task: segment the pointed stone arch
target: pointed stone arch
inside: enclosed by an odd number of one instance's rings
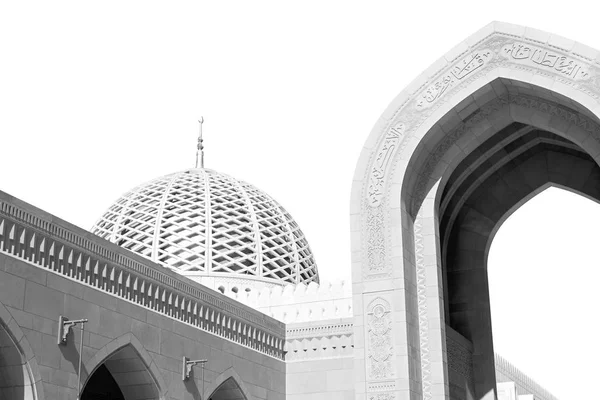
[[[20,372],[16,377],[8,371],[12,376],[12,380],[16,378],[18,382],[11,382],[12,389],[16,398],[23,398],[27,400],[44,400],[45,396],[38,364],[33,351],[25,335],[8,309],[0,302],[0,349],[5,350],[0,352],[0,376],[2,373],[2,369],[16,369]]]
[[[240,377],[232,366],[218,376],[209,386],[205,391],[203,399],[212,399],[215,394],[219,392],[220,389],[231,391],[231,396],[229,397],[216,398],[212,400],[255,400],[250,396],[249,391]]]
[[[375,372],[367,370],[363,361],[385,349],[368,347],[368,326],[362,318],[355,322],[355,366],[366,369],[356,375],[366,378],[356,386],[359,398],[372,394],[408,397],[416,393],[426,399],[457,396],[449,380],[449,367],[462,355],[447,338],[444,264],[440,228],[442,215],[440,209],[452,184],[452,173],[472,154],[501,131],[523,125],[549,133],[548,142],[561,142],[562,148],[575,147],[597,165],[600,158],[600,64],[596,60],[599,52],[581,44],[537,30],[495,21],[464,41],[428,69],[390,104],[369,135],[357,164],[351,195],[351,212],[354,296],[354,308],[366,316],[368,303],[379,296],[389,302],[394,320],[391,326],[394,346],[383,356],[392,360],[395,368]],[[470,388],[479,400],[492,396],[495,385],[493,375],[477,382]],[[476,375],[485,369],[475,368]],[[476,344],[474,352],[481,350]]]
[[[84,388],[90,378],[100,366],[105,364],[119,385],[122,392],[126,400],[130,397],[125,386],[142,386],[147,385],[151,386],[144,389],[152,393],[152,396],[147,398],[154,398],[162,400],[166,399],[168,389],[163,379],[162,374],[151,356],[133,333],[127,333],[109,342],[85,363],[82,373],[82,388]],[[111,371],[110,363],[119,360],[122,364],[122,360],[130,360],[129,364],[135,364],[138,366],[143,366],[143,371],[139,372],[139,368],[133,367],[131,373],[127,375],[128,371],[120,371],[116,374]],[[122,373],[122,375],[116,377],[114,376]]]

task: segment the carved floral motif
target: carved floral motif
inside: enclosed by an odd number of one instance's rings
[[[394,377],[394,370],[392,364],[393,349],[391,312],[389,303],[381,298],[377,298],[371,302],[367,308],[367,333],[368,355],[368,374],[370,379],[384,379]]]
[[[366,220],[367,232],[367,250],[368,273],[371,274],[378,274],[384,272],[386,268],[384,223],[384,215],[381,207],[374,209],[369,207]]]

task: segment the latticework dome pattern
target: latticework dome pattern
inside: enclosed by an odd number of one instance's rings
[[[226,175],[207,169],[198,168],[183,171],[158,178],[135,188],[118,199],[104,214],[92,229],[93,233],[185,275],[194,276],[233,276],[278,284],[319,282],[319,277],[315,261],[307,241],[299,226],[285,209],[264,192],[249,184]]]

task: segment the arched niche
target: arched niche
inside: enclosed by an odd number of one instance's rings
[[[208,398],[211,400],[248,400],[248,399],[241,389],[237,382],[233,378],[229,378],[221,384]]]
[[[2,399],[11,400],[34,400],[36,397],[32,388],[34,384],[28,364],[21,349],[13,336],[5,325],[0,320],[0,392],[2,395]]]
[[[205,399],[212,400],[252,400],[246,387],[241,378],[233,368],[228,368],[216,378],[206,390],[207,395]]]
[[[104,348],[97,352],[95,357],[86,362],[84,371],[90,371],[81,378],[85,382],[82,386],[82,400],[87,400],[112,397],[125,400],[149,399],[165,399],[161,373],[136,337],[129,333],[109,343]]]
[[[452,233],[470,225],[466,207],[474,204],[473,191],[480,187],[480,196],[492,196],[481,187],[484,180],[504,174],[519,175],[509,169],[533,151],[543,151],[545,159],[555,160],[550,168],[564,170],[564,163],[584,155],[586,165],[598,164],[600,152],[599,100],[600,80],[596,51],[572,41],[532,29],[501,23],[492,23],[462,43],[437,62],[393,101],[371,132],[359,159],[353,185],[351,207],[354,307],[362,315],[355,320],[355,358],[358,377],[365,377],[355,386],[358,397],[396,396],[415,398],[462,398],[470,392],[476,399],[492,399],[494,395],[493,345],[487,328],[488,316],[466,309],[471,321],[460,321],[462,295],[459,290],[449,290],[448,280],[460,289],[467,280],[459,280],[462,262],[452,262],[458,250],[473,238],[484,251],[477,256],[485,265],[485,244],[509,204],[491,202],[493,220],[479,219],[486,227],[482,237],[463,235],[459,243]],[[388,349],[381,346],[382,339],[367,316],[367,307],[377,297],[389,302],[393,319],[387,334],[394,338],[394,346]],[[553,171],[546,170],[547,182],[510,192],[510,208],[545,183],[564,184]],[[479,302],[487,296],[486,274],[480,271],[477,287]],[[490,202],[480,201],[473,210],[477,211]],[[392,360],[386,366],[377,360]]]
[[[45,396],[42,388],[41,379],[37,362],[27,339],[22,331],[8,310],[0,303],[0,398],[8,400],[43,400]]]

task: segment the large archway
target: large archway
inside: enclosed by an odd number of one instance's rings
[[[584,46],[539,31],[495,22],[459,45],[426,72],[392,103],[371,133],[359,160],[351,202],[353,255],[354,307],[365,315],[355,322],[355,356],[364,380],[357,385],[358,398],[382,398],[396,396],[410,398],[458,398],[493,399],[495,394],[494,362],[486,268],[488,245],[501,221],[528,198],[548,184],[560,185],[592,198],[598,197],[598,156],[600,152],[600,128],[598,117],[600,87],[593,62],[596,53]]]

